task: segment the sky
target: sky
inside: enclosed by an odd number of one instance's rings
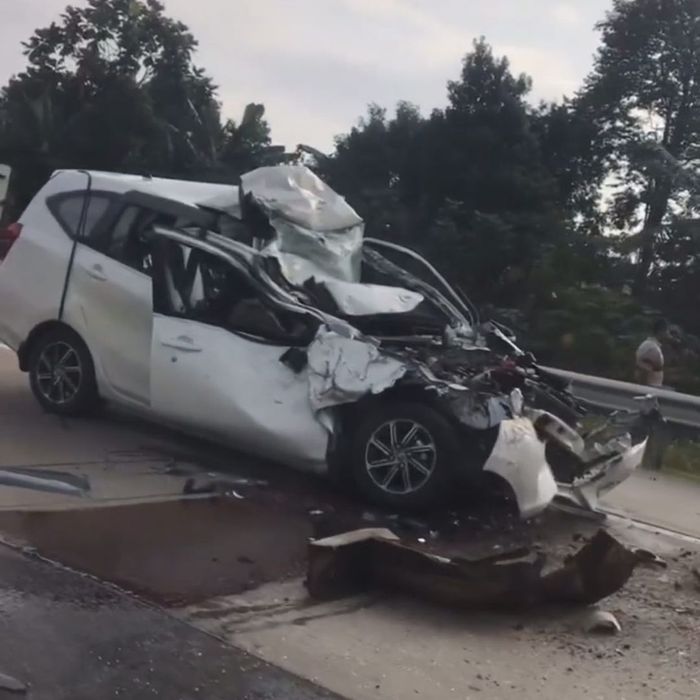
[[[498,55],[508,55],[514,72],[527,72],[535,81],[531,100],[556,100],[575,91],[590,69],[599,38],[594,26],[610,8],[613,0],[162,0],[168,14],[187,24],[200,44],[195,60],[217,83],[224,116],[238,120],[247,102],[264,102],[274,141],[291,149],[301,142],[327,151],[332,149],[334,136],[348,131],[373,101],[390,109],[402,98],[417,104],[425,114],[446,103],[446,82],[459,76],[462,59],[476,37],[485,36]],[[67,4],[82,5],[84,0],[0,0],[0,85],[26,65],[19,43],[29,37],[34,29],[56,20]]]

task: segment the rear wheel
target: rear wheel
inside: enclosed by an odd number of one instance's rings
[[[354,481],[362,493],[374,503],[394,508],[423,509],[440,503],[445,499],[454,480],[455,468],[459,454],[459,441],[450,423],[434,409],[418,403],[404,402],[388,402],[378,404],[362,419],[354,435],[351,448],[351,462]]]
[[[82,339],[74,332],[66,328],[55,328],[41,335],[35,342],[30,353],[28,367],[30,378],[30,385],[35,397],[45,410],[62,415],[77,415],[85,413],[95,407],[98,397],[93,362],[90,353]]]

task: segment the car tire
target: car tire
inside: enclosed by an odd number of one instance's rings
[[[459,439],[453,427],[445,417],[431,407],[418,403],[398,401],[389,401],[375,404],[361,419],[354,432],[350,446],[350,465],[354,483],[363,496],[377,505],[404,510],[423,510],[444,503],[455,481],[455,470],[460,454]]]
[[[90,352],[82,339],[74,332],[67,328],[56,328],[43,333],[34,343],[29,355],[28,369],[31,389],[36,399],[46,411],[67,416],[83,415],[96,407],[98,400],[98,394],[93,361]]]

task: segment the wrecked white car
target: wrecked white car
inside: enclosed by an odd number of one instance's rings
[[[645,437],[634,424],[631,438],[624,427],[606,436],[581,434],[577,428],[582,409],[559,380],[544,373],[497,323],[480,323],[473,308],[414,252],[363,237],[363,222],[346,202],[303,166],[263,168],[244,176],[240,187],[101,173],[58,171],[38,194],[20,219],[0,236],[0,338],[18,352],[20,367],[29,373],[32,390],[44,409],[63,414],[85,413],[104,400],[259,455],[350,482],[373,502],[397,508],[428,507],[476,488],[487,474],[510,486],[522,516],[531,517],[546,508],[559,491],[557,481],[569,483],[568,494],[585,505],[595,505],[596,495],[622,481],[641,462]],[[413,276],[389,257],[410,255],[427,273]]]

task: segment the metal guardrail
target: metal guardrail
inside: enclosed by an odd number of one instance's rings
[[[614,410],[634,409],[640,407],[634,397],[652,395],[657,396],[662,413],[668,422],[700,430],[700,397],[662,389],[552,368],[543,368],[571,382],[573,394],[585,401],[605,409]]]

